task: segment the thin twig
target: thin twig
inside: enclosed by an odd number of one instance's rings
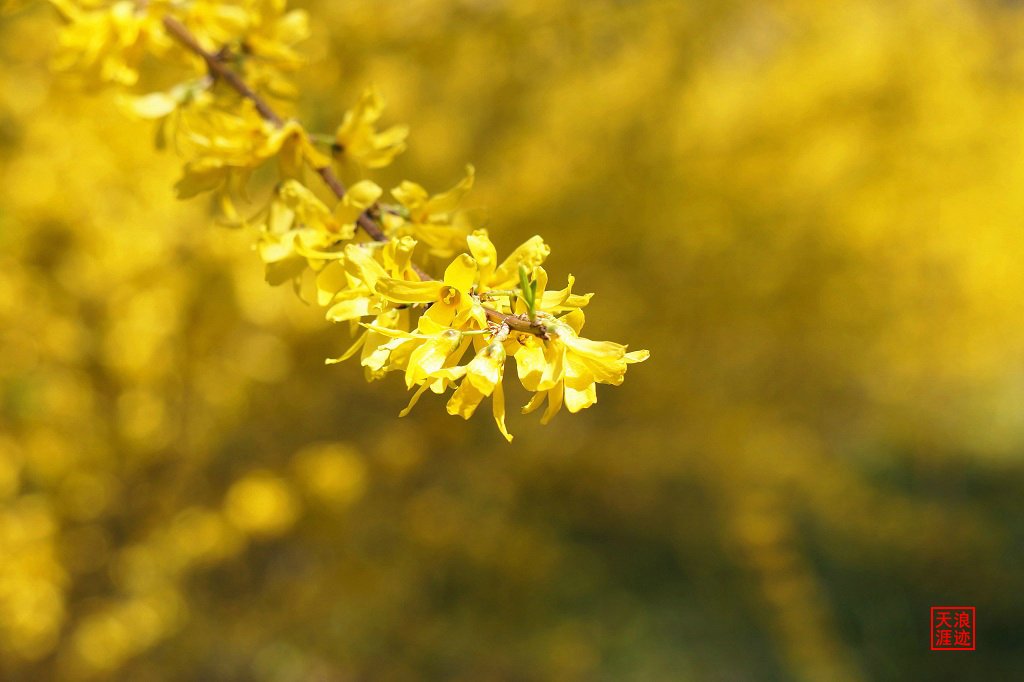
[[[498,324],[507,326],[510,330],[537,336],[544,339],[550,338],[546,326],[538,321],[532,321],[526,317],[518,315],[505,313],[484,307],[484,311],[488,319]]]
[[[202,58],[211,74],[221,79],[245,98],[252,101],[258,113],[266,120],[279,127],[284,125],[284,121],[259,94],[252,90],[241,77],[224,63],[221,56],[210,52],[201,46],[192,33],[178,20],[170,16],[164,16],[163,24],[167,31],[184,46]],[[508,326],[512,330],[548,338],[547,328],[538,322],[532,322],[517,315],[505,313],[485,307],[483,308],[489,320]],[[391,239],[384,233],[371,216],[376,204],[359,214],[357,221],[370,238],[379,242],[387,242]],[[346,188],[334,172],[330,165],[313,168],[339,200],[345,196]],[[435,279],[414,264],[415,270],[423,281]]]
[[[218,57],[203,48],[185,26],[176,19],[170,16],[165,16],[163,20],[164,27],[180,42],[191,51],[203,58],[210,72],[223,80],[240,94],[253,102],[257,110],[263,118],[278,126],[282,126],[284,122],[257,93],[250,89],[246,83],[233,71],[226,66]]]

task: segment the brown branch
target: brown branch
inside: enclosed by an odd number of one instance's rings
[[[284,125],[284,121],[259,94],[252,90],[241,77],[225,64],[222,55],[212,53],[202,47],[192,33],[178,20],[170,16],[164,16],[163,21],[164,28],[185,47],[203,59],[211,75],[222,80],[245,98],[252,101],[258,113],[266,120],[279,127]],[[489,319],[499,324],[505,324],[512,330],[549,339],[546,327],[542,324],[528,320],[517,315],[504,313],[484,306],[484,311]],[[371,214],[376,208],[376,204],[359,215],[357,221],[370,238],[379,242],[386,242],[391,240],[376,223]],[[317,173],[339,200],[345,196],[346,188],[330,166],[314,167]],[[422,280],[430,280],[434,279],[417,266],[412,266]]]
[[[545,325],[536,321],[530,321],[527,317],[519,315],[505,313],[486,307],[483,308],[488,319],[500,325],[506,325],[510,330],[537,336],[546,340],[550,338]]]
[[[278,126],[282,126],[284,122],[257,93],[250,89],[246,83],[233,71],[226,66],[217,55],[211,53],[203,48],[194,36],[181,22],[170,16],[165,16],[162,23],[169,33],[191,51],[203,58],[209,71],[215,76],[220,78],[244,97],[252,101],[262,117]]]

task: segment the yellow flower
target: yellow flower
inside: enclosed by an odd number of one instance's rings
[[[382,100],[374,88],[365,90],[356,107],[346,112],[342,122],[335,132],[336,155],[352,160],[367,168],[380,168],[389,165],[395,156],[406,149],[405,139],[408,134],[408,127],[403,125],[393,126],[381,132],[376,132],[375,125],[381,116],[383,108]]]
[[[513,288],[519,284],[519,266],[524,265],[529,272],[541,264],[550,253],[550,248],[539,235],[535,235],[519,246],[499,265],[486,278],[482,277],[481,281],[486,288],[493,289],[504,289]],[[486,232],[478,229],[474,234],[480,237],[481,242],[487,237]]]
[[[407,387],[434,380],[433,373],[443,368],[454,366],[468,347],[470,341],[457,330],[437,325],[422,315],[417,322],[417,331],[412,333],[393,328],[369,324],[362,325],[377,336],[372,338],[368,337],[361,343],[364,350],[364,367],[368,367],[375,379],[390,371],[405,371]],[[353,354],[351,347],[342,359]],[[371,344],[376,344],[375,348],[370,348]]]
[[[569,274],[566,288],[550,291],[546,289],[548,278],[546,271],[541,266],[535,266],[530,276],[532,281],[537,282],[536,310],[551,315],[557,313],[570,311],[586,306],[592,297],[592,293],[580,295],[571,293],[576,278]],[[517,295],[515,308],[512,312],[521,315],[527,311],[526,299],[521,295]]]
[[[361,350],[360,364],[364,367],[367,380],[380,379],[388,371],[385,367],[392,352],[400,347],[404,342],[403,338],[389,335],[389,332],[406,332],[409,327],[409,319],[408,310],[390,310],[377,315],[372,324],[363,325],[366,327],[341,357],[326,359],[325,364],[334,364],[347,360]]]
[[[414,280],[420,276],[413,266],[412,258],[414,250],[417,244],[416,240],[407,236],[390,240],[380,251],[382,263],[391,276],[400,279]]]
[[[299,9],[285,11],[287,3],[283,0],[263,0],[250,9],[249,17],[251,25],[248,31],[242,35],[245,52],[259,58],[252,63],[271,63],[280,68],[290,70],[298,69],[305,63],[305,59],[295,51],[294,45],[306,39],[309,35],[309,17],[306,11]],[[223,1],[215,4],[224,5]]]
[[[301,128],[295,121],[280,127],[263,119],[249,100],[242,100],[234,107],[218,106],[212,94],[204,92],[191,99],[188,106],[179,108],[179,116],[172,131],[175,146],[188,159],[184,176],[176,186],[180,198],[186,198],[218,186],[228,171],[234,169],[251,171],[279,151],[288,136],[302,134]]]
[[[199,81],[179,84],[164,92],[155,92],[142,95],[130,95],[118,92],[116,100],[121,109],[129,115],[143,119],[162,119],[173,113],[176,109],[184,104],[199,89]],[[166,133],[162,126],[159,135],[163,137]]]
[[[574,277],[569,274],[567,286],[561,290],[547,291],[548,275],[540,265],[551,251],[539,236],[532,237],[518,247],[499,265],[496,250],[486,231],[481,229],[475,231],[467,237],[467,244],[479,268],[478,284],[476,292],[485,305],[500,312],[523,315],[528,311],[526,298],[520,290],[519,268],[526,268],[530,278],[536,285],[535,312],[555,314],[586,306],[593,294],[573,294]]]
[[[583,312],[578,309],[548,325],[551,340],[544,342],[527,338],[515,355],[519,377],[524,387],[536,394],[523,409],[524,413],[533,412],[548,398],[548,407],[542,419],[545,424],[556,414],[564,403],[572,414],[596,403],[596,383],[618,385],[622,383],[628,364],[642,362],[650,356],[647,350],[627,352],[624,345],[608,341],[594,341],[577,336],[584,322]]]
[[[223,45],[241,44],[246,55],[255,55],[262,63],[272,63],[279,67],[292,70],[301,66],[305,61],[292,47],[309,36],[308,14],[303,10],[287,10],[286,0],[246,0],[227,2],[220,0],[193,0],[187,3],[176,3],[173,9],[180,20],[206,49],[215,54]]]
[[[357,184],[332,211],[307,188],[295,180],[287,180],[280,184],[268,205],[251,223],[260,229],[259,254],[267,266],[267,278],[270,283],[277,284],[299,276],[311,259],[339,259],[344,255],[336,247],[353,238],[355,231],[355,217],[374,201],[381,190],[367,180]]]
[[[343,252],[326,254],[314,252],[313,256],[332,257],[318,272],[315,281],[318,305],[329,307],[326,313],[327,319],[334,321],[352,321],[355,330],[360,319],[368,315],[381,315],[394,308],[374,290],[378,281],[387,278],[418,276],[411,268],[411,256],[416,244],[411,238],[404,238],[381,245],[373,242],[347,245]],[[394,327],[389,324],[383,326]]]
[[[245,195],[245,186],[252,172],[269,159],[278,156],[283,177],[296,178],[303,161],[317,167],[327,165],[329,160],[314,149],[301,125],[293,120],[279,126],[262,118],[250,100],[220,102],[210,92],[199,92],[175,110],[170,134],[178,150],[189,159],[185,164],[183,177],[174,185],[179,198],[188,198],[207,191],[216,191],[224,215],[233,223],[240,220],[233,203],[234,197]]]
[[[425,244],[432,255],[446,259],[466,248],[466,239],[470,228],[465,214],[456,210],[461,199],[473,185],[474,171],[473,166],[467,166],[465,178],[449,190],[431,197],[423,187],[413,182],[404,181],[390,192],[403,208],[398,212],[385,212],[382,219],[385,231],[389,236],[410,235]]]
[[[247,8],[240,3],[215,0],[195,0],[182,6],[175,15],[189,30],[203,47],[211,53],[216,53],[223,46],[239,40],[239,36],[243,35],[250,29],[254,16],[251,8]],[[191,53],[187,53],[189,57],[195,57]]]
[[[59,48],[54,60],[54,68],[66,71],[74,71],[96,84],[109,83],[132,86],[138,79],[138,64],[149,49],[153,49],[163,35],[159,17],[129,0],[122,0],[102,8],[85,7],[71,0],[50,0],[67,21],[59,35]]]
[[[406,382],[407,388],[423,383],[431,374],[443,368],[455,365],[468,348],[471,339],[465,337],[457,330],[440,326],[422,315],[418,322],[418,338],[423,341],[410,354],[408,366],[406,370]]]
[[[499,430],[510,443],[513,438],[505,426],[505,408],[503,388],[502,384],[506,354],[504,346],[499,342],[492,342],[481,349],[465,368],[465,376],[447,404],[449,414],[462,416],[466,420],[473,414],[483,398],[493,394],[493,415]]]
[[[407,310],[391,310],[380,313],[372,323],[362,323],[365,330],[341,357],[326,360],[326,364],[334,364],[350,358],[358,351],[362,350],[360,363],[363,367],[368,381],[381,378],[389,371],[396,369],[404,369],[414,345],[411,341],[412,337],[408,332],[409,323]]]
[[[564,309],[584,306],[588,303],[592,294],[580,296],[571,293],[574,278],[569,274],[569,283],[566,289],[555,292],[546,292],[547,274],[540,266],[550,253],[550,248],[539,235],[535,235],[519,246],[503,261],[498,265],[496,250],[485,229],[474,230],[467,238],[467,244],[472,255],[479,265],[480,294],[494,289],[503,290],[514,289],[519,283],[519,267],[524,265],[538,283],[538,307],[549,312],[559,312]]]
[[[437,324],[446,327],[464,328],[472,321],[476,323],[473,329],[486,329],[486,315],[477,298],[472,294],[477,282],[478,270],[475,259],[466,254],[461,254],[447,267],[443,280],[412,281],[393,278],[382,279],[377,284],[376,290],[382,297],[395,304],[405,305],[416,304],[431,304],[423,316]]]

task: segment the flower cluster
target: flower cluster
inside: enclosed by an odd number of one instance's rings
[[[511,357],[521,384],[534,395],[522,411],[531,412],[548,400],[542,420],[545,424],[564,406],[574,413],[597,402],[596,384],[621,384],[628,364],[646,360],[648,351],[628,352],[623,344],[580,337],[589,295],[574,293],[571,274],[564,288],[551,290],[542,264],[551,250],[539,236],[532,237],[501,261],[486,231],[474,228],[458,203],[474,182],[473,167],[454,188],[433,196],[419,184],[405,180],[388,192],[366,178],[346,188],[336,173],[352,165],[362,172],[387,166],[405,147],[408,130],[404,125],[377,130],[383,107],[380,96],[370,88],[344,117],[333,134],[308,132],[298,121],[279,118],[267,101],[296,92],[286,75],[303,64],[294,46],[308,31],[305,13],[287,8],[285,0],[102,2],[82,0],[51,0],[66,19],[57,65],[98,82],[125,86],[137,83],[140,63],[147,54],[182,66],[182,81],[167,90],[142,95],[122,93],[121,100],[129,113],[158,121],[158,145],[171,144],[185,159],[184,172],[176,187],[179,197],[214,194],[226,220],[251,226],[270,283],[297,282],[308,272],[314,276],[317,299],[331,321],[349,323],[357,339],[336,362],[357,356],[369,381],[399,370],[413,394],[405,415],[428,389],[439,395],[451,390],[447,412],[469,418],[484,399],[491,396],[494,419],[507,440],[503,380]],[[246,218],[240,209],[253,171],[275,161],[279,180],[265,201]],[[449,261],[440,280],[429,276],[415,261],[428,256]]]

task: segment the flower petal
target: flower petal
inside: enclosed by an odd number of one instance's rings
[[[497,265],[497,253],[494,245],[489,238],[486,230],[481,229],[475,231],[470,235],[466,237],[467,244],[473,257],[477,262],[480,272],[480,281],[485,282],[489,281]]]
[[[565,403],[566,407],[570,413],[575,413],[596,403],[597,399],[596,394],[596,385],[592,383],[582,390],[574,389],[567,385],[565,388]]]
[[[535,343],[530,340],[514,354],[516,362],[518,375],[523,387],[530,391],[537,391],[547,365],[543,348],[539,342]]]
[[[562,382],[558,382],[554,387],[547,391],[549,403],[547,408],[541,420],[541,425],[546,425],[555,416],[562,406],[564,390]]]
[[[399,417],[407,416],[423,394],[432,382],[425,382],[416,390],[406,407],[399,412]]]
[[[454,210],[463,196],[467,193],[472,186],[474,181],[475,170],[472,165],[466,165],[466,177],[449,190],[431,197],[426,203],[425,209],[429,213],[446,213]]]
[[[464,379],[455,391],[447,404],[446,408],[449,414],[462,416],[464,419],[468,419],[473,414],[485,395],[473,386],[472,382]]]
[[[530,413],[537,409],[548,395],[548,391],[540,391],[535,393],[528,403],[521,408],[521,412],[524,414]]]
[[[530,270],[544,261],[550,252],[550,248],[540,236],[535,235],[515,249],[501,264],[495,271],[490,281],[484,283],[491,288],[513,288],[519,280],[519,265],[523,264]]]
[[[492,412],[499,430],[508,442],[512,442],[513,437],[507,430],[505,423],[505,403],[502,383],[499,382],[495,387],[492,399]]]
[[[439,300],[445,284],[437,281],[409,281],[390,278],[382,278],[376,282],[376,291],[382,296],[392,302],[409,304],[435,302]]]
[[[647,360],[650,356],[649,350],[639,350],[626,353],[624,357],[627,364],[639,363]]]
[[[478,272],[477,262],[467,254],[463,253],[456,257],[447,268],[444,277],[444,283],[453,287],[461,292],[468,293],[475,282]]]
[[[344,292],[347,294],[357,294],[357,296],[347,300],[341,300],[337,302],[330,308],[326,314],[326,318],[333,321],[341,321],[357,319],[370,314],[370,299],[364,296],[358,296],[357,292]]]

